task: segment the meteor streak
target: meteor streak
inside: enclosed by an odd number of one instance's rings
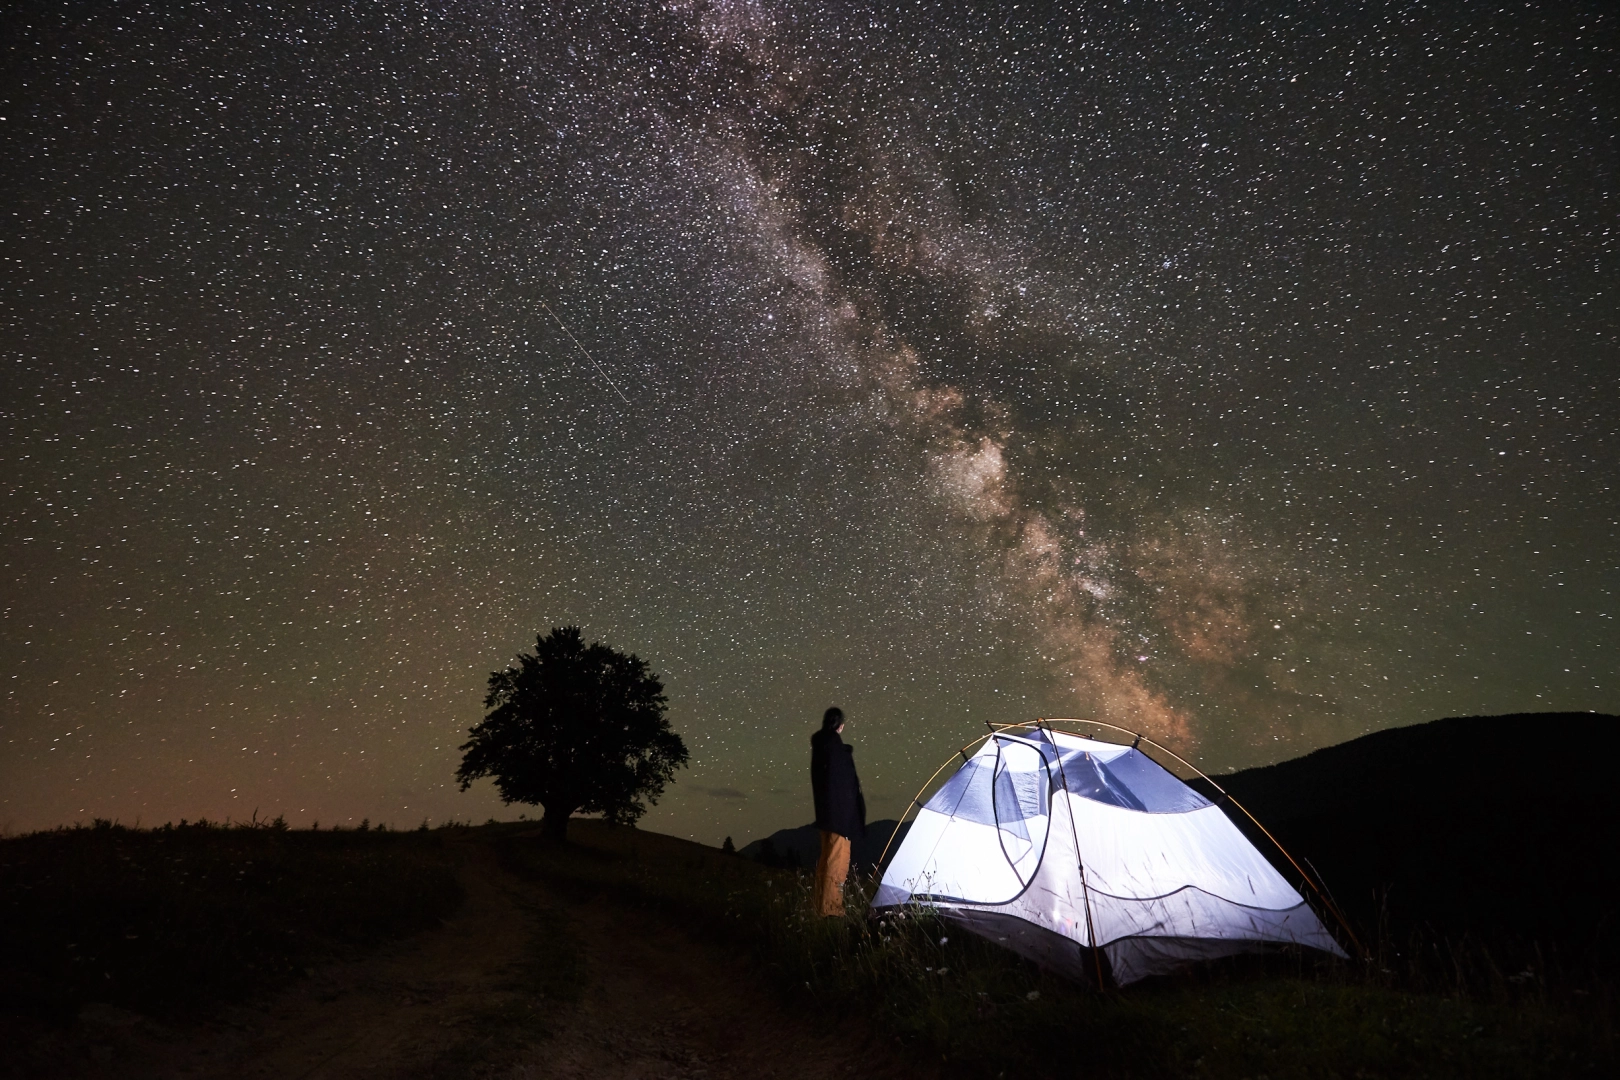
[[[607,383],[626,404],[632,404],[629,399],[616,385],[603,367],[582,345],[563,322],[542,299],[540,303],[544,310],[549,314],[578,349],[591,363]]]

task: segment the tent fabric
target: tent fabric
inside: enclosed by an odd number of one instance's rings
[[[1124,753],[1103,761],[1099,756],[1084,750],[1061,755],[1057,780],[1068,792],[1098,801],[1150,813],[1180,813],[1210,805],[1207,800],[1138,750],[1128,749]]]
[[[1345,955],[1312,910],[1222,811],[1139,750],[1060,732],[997,733],[924,804],[884,875],[872,904],[876,910],[915,902],[935,908],[942,916],[1055,970],[1085,978],[1090,947],[1102,948],[1120,985],[1194,961],[1288,942]]]

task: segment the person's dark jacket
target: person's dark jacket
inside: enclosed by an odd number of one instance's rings
[[[811,775],[817,828],[853,839],[865,836],[866,807],[853,761],[853,748],[843,743],[836,730],[821,730],[812,735]]]

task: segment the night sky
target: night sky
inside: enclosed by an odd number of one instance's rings
[[[1214,771],[1283,759],[1376,729],[1457,714],[1620,709],[1619,18],[1612,4],[1106,4],[967,7],[773,3],[178,4],[12,5],[0,19],[0,656],[0,828],[285,814],[294,824],[508,818],[487,782],[463,795],[451,779],[490,673],[552,626],[570,624],[652,663],[694,759],[644,826],[716,843],[810,821],[807,738],[827,704],[844,706],[873,817],[897,816],[928,772],[986,722],[1089,715],[1158,737]]]

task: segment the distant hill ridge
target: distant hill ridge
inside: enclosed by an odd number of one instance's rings
[[[739,854],[772,865],[814,868],[819,856],[820,832],[812,822],[800,827],[780,830],[763,839],[754,841],[740,849]],[[895,819],[882,819],[868,824],[865,836],[854,840],[851,846],[851,867],[867,873],[874,869],[898,823]],[[898,846],[910,826],[909,821],[902,827],[894,846]]]
[[[1531,713],[1442,719],[1417,725],[1382,730],[1273,765],[1244,770],[1214,779],[1265,821],[1362,805],[1373,796],[1397,802],[1428,801],[1445,792],[1469,792],[1477,798],[1524,792],[1526,783],[1567,791],[1575,780],[1594,782],[1604,789],[1617,769],[1616,751],[1620,751],[1620,717],[1596,713]]]

